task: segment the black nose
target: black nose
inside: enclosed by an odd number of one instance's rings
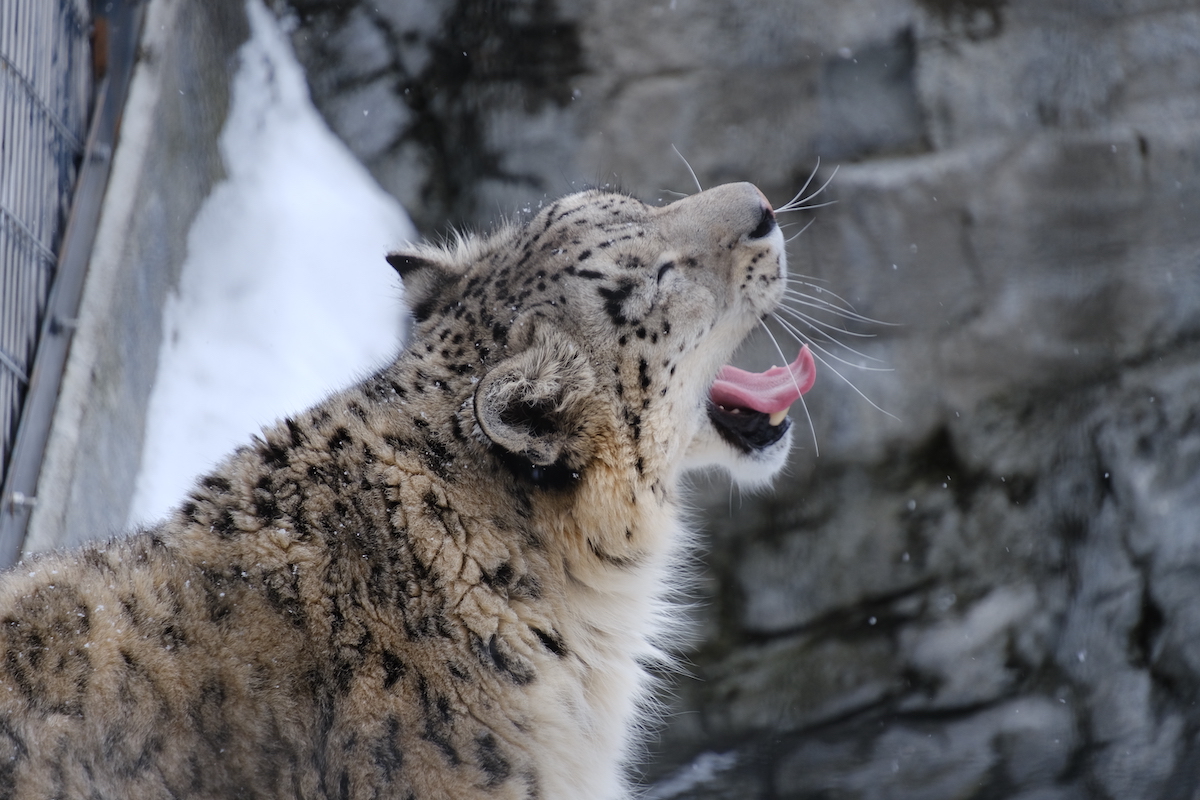
[[[772,209],[768,206],[764,205],[761,210],[761,214],[757,227],[748,235],[752,239],[759,239],[767,236],[775,229],[776,225],[775,215]]]

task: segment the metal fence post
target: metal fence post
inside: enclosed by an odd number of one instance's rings
[[[31,509],[37,501],[37,480],[74,325],[134,59],[142,11],[129,0],[105,0],[94,10],[97,81],[86,141],[75,145],[83,151],[74,185],[54,186],[43,161],[56,155],[55,149],[28,144],[36,137],[31,131],[37,119],[52,126],[52,136],[70,142],[70,122],[51,105],[82,86],[68,71],[79,68],[78,60],[54,55],[54,47],[80,46],[61,29],[85,13],[78,0],[6,0],[0,13],[0,65],[4,81],[0,98],[0,132],[7,155],[0,183],[0,351],[0,391],[6,380],[12,390],[0,392],[0,403],[4,403],[4,474],[0,502],[0,568],[14,563],[20,556]],[[52,234],[47,238],[22,220],[15,201],[26,192],[53,192],[58,211],[70,205],[56,253]],[[50,279],[40,288],[20,279],[22,252],[42,260]],[[22,352],[10,352],[9,342],[20,343]],[[28,341],[36,330],[36,345]]]

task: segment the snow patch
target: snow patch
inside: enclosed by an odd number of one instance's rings
[[[263,426],[304,408],[388,362],[399,349],[402,315],[399,281],[383,259],[388,250],[417,235],[406,214],[332,134],[311,105],[303,73],[280,26],[260,0],[247,1],[252,36],[239,52],[240,65],[232,86],[231,110],[218,143],[228,176],[207,198],[192,225],[178,292],[167,300],[157,378],[150,398],[142,463],[130,514],[131,526],[156,521],[181,501],[195,479]]]

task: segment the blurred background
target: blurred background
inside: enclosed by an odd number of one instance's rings
[[[14,553],[105,535],[162,512],[154,501],[134,501],[140,467],[186,457],[182,434],[155,433],[155,403],[185,423],[184,397],[200,416],[257,397],[245,430],[310,401],[392,353],[402,323],[388,312],[400,294],[380,256],[400,239],[481,228],[584,185],[613,184],[655,203],[692,191],[699,184],[751,180],[781,206],[812,177],[822,208],[785,215],[791,266],[814,296],[854,308],[831,341],[809,329],[826,358],[807,403],[814,431],[799,417],[793,462],[772,493],[745,496],[720,476],[695,482],[705,546],[697,561],[696,644],[663,691],[668,710],[639,775],[651,798],[1016,798],[1200,798],[1200,7],[1176,0],[298,0],[275,2],[151,0],[130,8],[137,57],[78,315],[66,315],[74,338],[36,483],[16,491],[6,438],[5,524],[23,521]],[[161,389],[214,330],[234,330],[233,310],[289,332],[278,340],[231,334],[213,363],[268,375],[236,346],[250,340],[271,366],[292,358],[300,371],[360,309],[371,324],[306,389],[278,374],[223,399],[205,399],[200,388],[232,385],[216,368]],[[314,337],[273,322],[294,306]],[[775,348],[760,341],[743,359],[765,367]],[[359,286],[359,294],[322,301],[333,285]],[[98,20],[114,13],[111,2],[85,10]],[[10,79],[5,98],[31,91]],[[318,301],[297,301],[302,282]]]

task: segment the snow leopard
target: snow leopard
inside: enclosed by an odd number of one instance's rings
[[[0,798],[616,798],[630,796],[627,762],[636,755],[653,665],[665,659],[678,554],[689,545],[680,480],[691,470],[723,467],[742,483],[765,484],[784,466],[793,433],[788,410],[814,382],[814,361],[806,346],[790,364],[756,374],[726,364],[740,344],[783,301],[787,272],[784,240],[771,205],[754,185],[718,186],[661,206],[597,188],[566,196],[487,235],[463,235],[443,246],[411,243],[386,257],[401,278],[413,329],[395,361],[306,411],[277,421],[198,480],[187,498],[161,523],[109,542],[29,559],[0,579]]]

